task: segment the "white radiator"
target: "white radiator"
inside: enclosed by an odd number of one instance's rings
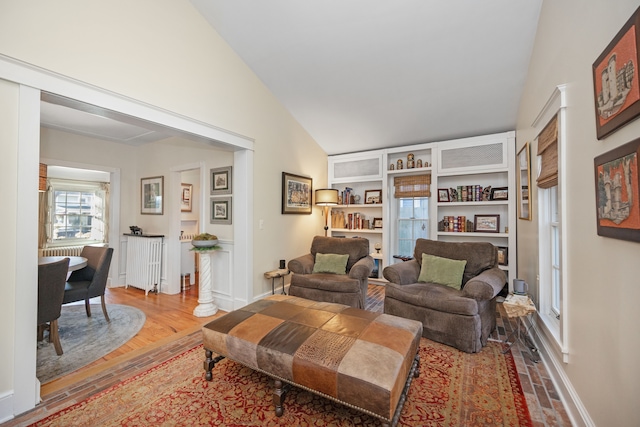
[[[133,236],[129,235],[127,241],[126,282],[126,287],[131,286],[145,290],[145,295],[151,291],[156,292],[160,292],[163,237],[147,237]]]
[[[65,246],[63,247],[56,247],[41,249],[39,251],[39,256],[43,257],[46,256],[80,256],[83,246]]]

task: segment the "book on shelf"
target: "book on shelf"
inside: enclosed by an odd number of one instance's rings
[[[456,187],[455,192],[455,200],[451,201],[464,202],[482,201],[482,195],[483,187],[479,185],[461,185]]]
[[[449,232],[467,232],[467,223],[466,216],[444,216],[442,222],[443,224],[442,231]]]

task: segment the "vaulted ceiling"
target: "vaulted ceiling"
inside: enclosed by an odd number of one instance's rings
[[[324,0],[320,1],[280,0],[189,0],[328,154],[336,154],[473,136],[515,129],[518,107],[531,55],[542,0],[448,0]],[[95,117],[101,113],[43,102],[42,125],[54,128],[136,145],[168,137],[159,128],[150,129],[135,121],[124,122],[118,117]]]
[[[542,0],[515,1],[511,0],[324,0],[320,1],[280,0],[190,0],[199,11],[311,135],[329,154],[333,154],[486,134],[515,129],[517,110],[531,55]]]

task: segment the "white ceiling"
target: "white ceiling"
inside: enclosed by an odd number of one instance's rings
[[[320,1],[280,0],[191,0],[191,2],[328,154],[342,153],[478,135],[515,129],[517,110],[530,59],[542,0],[515,1],[511,0],[324,0]]]
[[[329,155],[515,130],[517,110],[529,63],[542,0],[515,1],[511,0],[326,0],[318,1],[282,0],[192,0],[190,1]],[[161,128],[69,101],[43,99],[41,121],[44,126],[104,139],[137,145],[169,137]]]

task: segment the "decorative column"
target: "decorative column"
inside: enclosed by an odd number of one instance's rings
[[[206,317],[214,315],[218,311],[218,307],[214,304],[213,287],[212,258],[216,252],[215,248],[204,250],[201,247],[197,252],[200,257],[199,286],[198,306],[193,311],[194,316],[199,317]]]

